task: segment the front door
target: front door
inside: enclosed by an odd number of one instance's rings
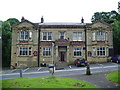
[[[60,52],[60,61],[65,61],[65,52]]]

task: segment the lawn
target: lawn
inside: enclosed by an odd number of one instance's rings
[[[6,79],[2,80],[2,88],[97,88],[96,86],[88,82],[84,81],[82,81],[74,79],[63,77],[54,77],[50,76],[52,77],[33,77],[35,78],[31,77],[26,77],[14,79]]]
[[[120,71],[115,71],[117,72],[112,72],[108,74],[107,75],[107,79],[109,80],[117,83],[120,84],[120,81],[118,75],[120,75]]]

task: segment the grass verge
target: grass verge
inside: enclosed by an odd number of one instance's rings
[[[107,79],[109,80],[117,83],[120,84],[120,81],[118,75],[120,75],[120,71],[115,71],[117,72],[112,72],[107,74]]]
[[[33,78],[29,77],[22,77],[24,78],[10,79],[6,79],[2,80],[2,88],[97,88],[96,86],[88,82],[84,81],[82,81],[74,79],[63,77],[37,77]]]

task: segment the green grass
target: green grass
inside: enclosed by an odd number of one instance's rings
[[[112,72],[107,74],[107,79],[109,80],[117,83],[120,84],[120,79],[119,81],[118,75],[120,75],[120,71],[115,71],[117,72]]]
[[[63,77],[34,77],[36,78],[28,77],[22,77],[24,78],[10,79],[6,79],[2,80],[2,88],[97,88],[96,86],[88,82],[84,81],[82,81],[74,79]]]

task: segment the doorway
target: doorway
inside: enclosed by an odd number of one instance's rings
[[[65,61],[67,56],[66,55],[67,51],[67,47],[65,46],[59,46],[59,52],[58,50],[59,54],[59,61],[64,62]]]

